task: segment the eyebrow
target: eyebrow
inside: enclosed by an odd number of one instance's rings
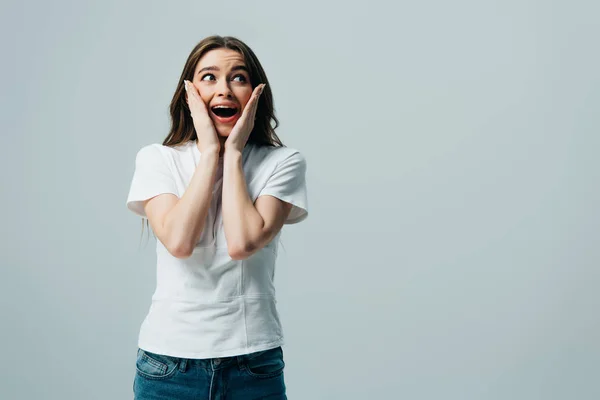
[[[199,70],[198,73],[199,74],[205,71],[220,71],[220,69],[216,66],[208,66]],[[242,70],[248,73],[250,73],[249,72],[248,68],[244,65],[236,65],[238,66],[234,66],[231,70],[232,72],[240,70]]]

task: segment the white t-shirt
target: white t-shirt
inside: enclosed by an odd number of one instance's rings
[[[212,358],[233,356],[270,349],[283,344],[283,334],[276,306],[275,289],[273,281],[280,231],[271,242],[245,260],[233,260],[228,254],[221,209],[223,158],[220,159],[208,217],[200,239],[189,258],[181,259],[172,256],[157,239],[157,284],[149,311],[141,326],[138,342],[139,347],[154,353],[187,358]],[[297,150],[286,147],[272,147],[247,144],[243,151],[242,164],[249,195],[253,202],[261,195],[271,195],[294,205],[285,224],[297,223],[307,218],[308,212],[305,176],[306,160]],[[152,144],[144,147],[137,153],[134,173],[126,205],[137,215],[146,217],[141,202],[163,193],[171,193],[181,197],[188,186],[201,156],[195,140],[174,147]]]

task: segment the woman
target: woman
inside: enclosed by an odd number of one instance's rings
[[[131,211],[147,219],[157,239],[157,284],[149,311],[140,329],[134,386],[135,399],[286,399],[283,371],[282,330],[277,310],[273,281],[278,242],[282,225],[301,222],[308,216],[305,176],[306,162],[299,152],[284,146],[275,133],[278,122],[274,115],[273,100],[265,73],[253,51],[240,40],[230,37],[211,36],[201,41],[189,55],[170,106],[172,124],[169,134],[162,144],[147,145],[138,152],[127,204]]]

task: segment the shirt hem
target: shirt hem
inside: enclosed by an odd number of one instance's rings
[[[192,359],[203,359],[218,358],[238,356],[271,349],[284,345],[284,339],[282,337],[277,340],[265,343],[262,343],[251,346],[218,351],[191,352],[162,348],[148,343],[138,342],[138,347],[144,350],[157,354],[165,355],[173,357]]]

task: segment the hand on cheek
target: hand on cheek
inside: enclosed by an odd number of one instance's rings
[[[264,90],[265,84],[259,84],[254,90],[240,117],[237,121],[225,143],[225,148],[235,150],[242,151],[246,144],[250,134],[253,128],[257,109],[260,96]]]

